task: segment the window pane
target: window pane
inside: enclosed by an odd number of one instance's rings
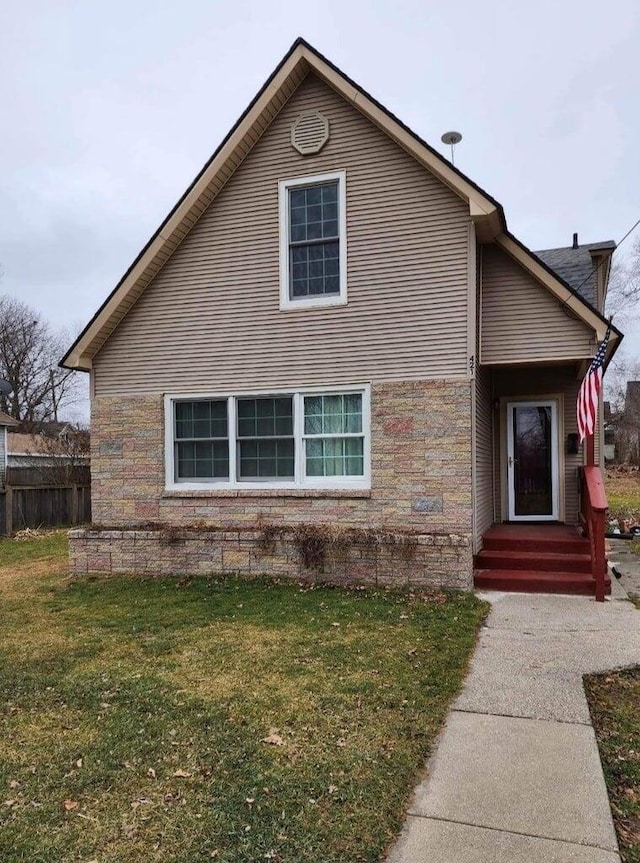
[[[304,188],[295,188],[290,190],[290,201],[292,207],[297,207],[299,206],[304,207],[306,202],[306,192]]]
[[[292,225],[291,230],[291,242],[297,242],[304,241],[308,239],[307,234],[307,229],[305,224],[300,225]]]
[[[289,189],[289,211],[290,241],[294,243],[312,239],[334,238],[338,236],[338,181],[319,186],[310,186],[306,189]]]
[[[175,403],[175,439],[206,438],[227,438],[227,399],[186,402],[182,401]]]
[[[311,240],[322,239],[322,223],[319,221],[312,221],[307,224],[307,235],[306,239]]]
[[[321,203],[322,197],[322,186],[311,186],[306,191],[306,202],[307,206],[315,204]]]
[[[363,438],[327,438],[327,439],[306,440],[306,476],[323,476],[327,477],[336,476],[364,476],[364,460],[363,456],[364,444]]]
[[[237,403],[238,421],[238,438],[253,437],[264,438],[293,435],[293,400],[291,396],[285,397],[249,399],[238,399]]]
[[[294,479],[294,439],[273,439],[271,440],[239,441],[238,445],[239,451],[238,463],[239,467],[239,480]]]
[[[254,418],[249,418],[245,419],[238,417],[238,437],[254,437],[256,434],[256,422]]]
[[[304,415],[305,419],[304,434],[336,434],[353,433],[360,434],[362,430],[362,394],[352,393],[321,396],[304,396]]]
[[[344,431],[351,433],[362,433],[362,396],[359,394],[348,394],[344,396],[344,402],[345,422]]]
[[[176,442],[176,479],[229,479],[229,469],[228,446],[227,441],[199,441],[194,443]]]
[[[323,203],[337,202],[337,197],[338,183],[334,182],[329,184],[322,186],[322,199]]]
[[[330,241],[298,246],[290,246],[290,288],[292,298],[313,295],[324,295],[339,294],[340,288],[340,281],[339,242]]]

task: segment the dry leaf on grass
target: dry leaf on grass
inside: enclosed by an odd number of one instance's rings
[[[182,769],[178,769],[171,775],[175,778],[190,778],[193,774]]]
[[[66,799],[63,804],[66,811],[72,811],[78,808],[80,804],[76,801],[71,799]]]
[[[283,746],[284,742],[283,738],[278,734],[274,732],[270,732],[261,742],[276,746]]]

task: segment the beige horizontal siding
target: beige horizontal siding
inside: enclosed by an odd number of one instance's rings
[[[491,370],[479,366],[475,382],[475,485],[474,494],[475,524],[475,549],[481,548],[481,538],[494,521],[493,429],[493,416]]]
[[[184,390],[192,392],[379,380],[411,380],[465,377],[467,368],[467,305],[468,209],[465,203],[326,85],[311,75],[305,80],[217,196],[94,358],[96,396]],[[345,169],[347,178],[348,305],[279,311],[278,180]],[[330,141],[318,155],[302,157],[290,145],[290,126],[302,111],[318,109],[330,120]]]
[[[200,192],[198,200],[190,206],[202,213],[229,179],[251,150],[252,143],[256,142],[304,78],[308,67],[306,62],[294,69],[282,83],[280,90],[274,94],[269,103],[253,124],[253,132],[245,136],[228,158],[223,167],[211,180],[207,187]],[[183,225],[186,221],[194,221],[191,215],[184,217],[176,227],[171,228],[171,220],[163,228],[164,245],[156,253],[152,261],[137,278],[131,294],[134,301],[138,298],[185,236]],[[108,336],[117,326],[126,313],[125,305],[119,304],[112,311],[107,325],[97,334],[88,347],[88,354],[93,355],[106,340]]]
[[[480,362],[485,363],[503,363],[590,357],[594,352],[594,333],[589,327],[577,319],[541,285],[522,269],[510,256],[492,243],[483,248],[483,267],[481,313],[481,345]]]
[[[536,369],[502,369],[493,371],[494,398],[505,397],[515,400],[560,394],[563,398],[563,414],[559,418],[561,438],[559,442],[559,454],[564,463],[563,477],[565,486],[561,491],[564,495],[565,522],[572,524],[577,523],[579,502],[578,495],[578,467],[582,462],[582,454],[570,455],[566,452],[568,434],[577,432],[576,403],[580,382],[577,377],[576,366],[567,366],[563,365]],[[500,433],[494,434],[495,453],[496,501],[504,501],[506,493],[506,481],[503,468],[506,450],[506,407],[503,402]],[[505,509],[502,513],[502,519],[507,520],[507,513]]]

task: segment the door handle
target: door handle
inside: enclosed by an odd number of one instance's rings
[[[508,462],[508,466],[511,467],[512,465],[517,463],[517,459],[515,459],[510,456],[509,455]]]

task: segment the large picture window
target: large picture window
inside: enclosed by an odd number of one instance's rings
[[[251,395],[239,395],[195,399],[168,395],[165,401],[167,428],[167,485],[171,488],[199,488],[210,486],[245,488],[276,487],[313,487],[344,488],[369,486],[369,388],[357,388]]]
[[[346,201],[344,172],[281,181],[279,186],[280,206],[281,304],[281,308],[304,307],[346,303]]]

